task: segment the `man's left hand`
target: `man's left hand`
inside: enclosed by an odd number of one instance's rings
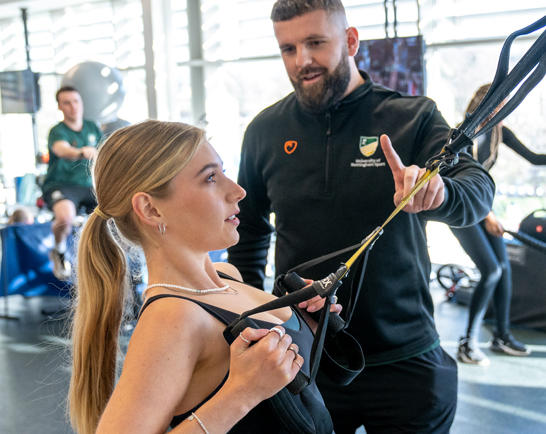
[[[419,179],[426,172],[426,168],[421,168],[415,165],[405,166],[396,152],[393,147],[389,137],[384,134],[380,138],[381,147],[385,156],[392,173],[395,185],[394,203],[396,206],[408,195]],[[422,188],[408,203],[402,210],[409,213],[417,213],[422,211],[433,210],[439,207],[444,202],[444,183],[440,175],[436,175],[427,182]]]

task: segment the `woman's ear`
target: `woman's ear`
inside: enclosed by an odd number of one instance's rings
[[[352,57],[356,55],[358,51],[360,43],[358,34],[358,30],[354,27],[350,27],[346,29],[346,34],[348,50],[348,55]]]
[[[154,226],[161,222],[162,215],[158,208],[155,205],[152,197],[147,193],[139,192],[134,194],[132,198],[132,204],[133,210],[140,222],[147,225]]]

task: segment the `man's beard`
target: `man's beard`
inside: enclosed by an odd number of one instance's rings
[[[326,68],[320,67],[310,67],[302,69],[298,75],[297,80],[291,80],[295,90],[296,96],[299,102],[308,110],[315,113],[320,113],[325,111],[334,105],[342,99],[350,80],[350,73],[349,60],[347,55],[342,55],[341,59],[334,71],[330,74]],[[318,82],[308,86],[303,86],[303,76],[314,72],[323,74],[322,79]]]

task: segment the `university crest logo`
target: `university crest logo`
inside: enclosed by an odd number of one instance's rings
[[[372,156],[376,151],[379,141],[377,136],[368,137],[366,136],[361,136],[359,143],[359,149],[363,156],[368,157]]]

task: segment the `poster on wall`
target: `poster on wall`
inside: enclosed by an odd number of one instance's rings
[[[424,63],[424,43],[421,35],[409,37],[400,37],[360,41],[359,49],[355,57],[357,68],[367,71],[373,81],[389,88],[396,90],[405,95],[424,95],[425,84]]]

